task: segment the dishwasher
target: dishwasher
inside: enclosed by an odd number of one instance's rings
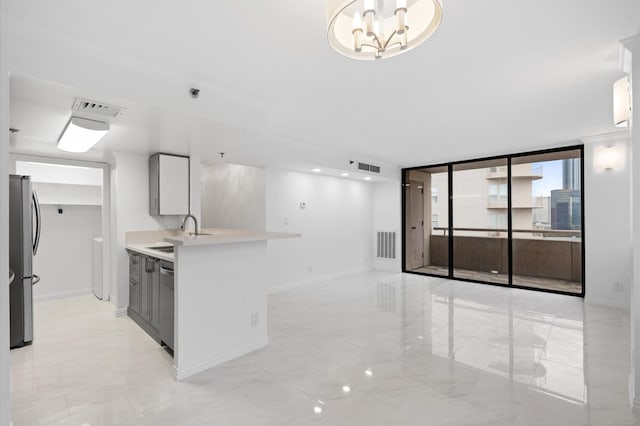
[[[173,263],[162,261],[160,267],[160,308],[159,327],[160,341],[166,346],[173,351],[174,345],[174,274]]]

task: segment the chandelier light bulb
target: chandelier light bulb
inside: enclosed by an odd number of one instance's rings
[[[363,30],[362,26],[363,22],[362,23],[362,18],[359,12],[357,12],[354,14],[353,21],[353,31],[360,30],[358,31],[362,31]]]
[[[402,35],[405,33],[406,28],[407,0],[397,0],[395,14],[397,18],[397,28],[396,30],[397,34]]]
[[[355,59],[364,60],[370,60],[390,57],[417,47],[433,35],[439,26],[442,19],[442,9],[441,0],[325,0],[327,5],[327,34],[329,42],[332,48],[342,55]],[[411,15],[412,27],[408,24]]]

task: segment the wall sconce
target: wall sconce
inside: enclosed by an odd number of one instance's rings
[[[628,123],[631,115],[631,100],[629,78],[626,76],[614,82],[613,89],[613,102],[614,124],[617,127],[628,127]]]
[[[608,170],[619,170],[624,168],[624,157],[622,148],[614,145],[615,146],[604,146],[596,147],[594,151],[594,168],[599,171]]]

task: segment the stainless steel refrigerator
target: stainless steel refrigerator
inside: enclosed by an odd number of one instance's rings
[[[33,256],[37,253],[41,230],[41,218],[40,209],[36,194],[32,189],[31,181],[29,176],[10,175],[10,195],[9,199],[10,215],[9,220],[10,230],[9,234],[10,252],[10,268],[16,276],[10,285],[10,345],[12,349],[33,342],[33,299],[32,286],[39,281],[39,277],[33,273]]]

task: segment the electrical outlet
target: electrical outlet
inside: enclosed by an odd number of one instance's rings
[[[250,317],[251,323],[251,327],[257,327],[258,323],[258,312],[252,312],[251,315],[251,319]]]
[[[615,282],[614,285],[614,290],[617,292],[622,292],[623,290],[623,283],[621,282]]]
[[[283,216],[283,224],[285,225],[289,225],[289,218],[285,216],[284,218]]]

